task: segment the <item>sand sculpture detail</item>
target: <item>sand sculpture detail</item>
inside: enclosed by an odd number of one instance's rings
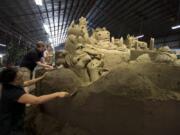
[[[127,42],[126,40],[128,48],[132,49],[133,48],[139,50],[140,49],[144,49],[142,50],[148,49],[147,44],[146,42],[138,41],[138,39],[137,38],[133,36],[127,35]]]
[[[101,76],[101,72],[100,72],[103,67],[103,57],[101,53],[91,46],[88,33],[87,30],[87,24],[85,20],[85,18],[80,18],[79,23],[80,24],[74,24],[74,22],[72,22],[68,30],[68,36],[67,40],[65,44],[65,48],[66,52],[65,60],[69,67],[71,69],[79,76],[82,81],[87,82],[91,82],[95,81]]]
[[[79,76],[82,81],[87,82],[93,82],[100,78],[104,73],[102,72],[107,71],[108,71],[108,69],[104,69],[104,55],[106,55],[106,53],[110,53],[113,51],[117,51],[116,53],[120,53],[118,51],[122,51],[128,53],[126,54],[130,54],[123,42],[123,38],[118,39],[114,39],[113,43],[110,40],[110,32],[105,29],[107,28],[98,28],[94,30],[92,35],[90,36],[89,36],[87,28],[87,22],[85,18],[81,17],[79,20],[79,23],[75,24],[73,20],[68,30],[68,35],[67,40],[65,44],[65,48],[66,52],[65,60],[69,67],[71,69]]]
[[[98,28],[94,30],[92,35],[90,36],[89,36],[87,28],[87,22],[85,18],[81,17],[79,20],[79,23],[75,24],[73,20],[68,30],[68,35],[67,40],[65,44],[65,52],[66,50],[65,60],[69,68],[73,70],[80,78],[84,82],[93,82],[100,78],[104,73],[102,72],[107,71],[108,71],[108,69],[104,69],[104,55],[109,55],[112,51],[116,51],[116,53],[120,53],[119,55],[123,54],[117,51],[122,51],[128,54],[129,56],[129,52],[128,50],[123,42],[123,38],[117,39],[112,40],[114,41],[110,41],[110,32],[105,29],[107,28]]]
[[[132,50],[147,51],[153,50],[152,51],[156,52],[156,58],[151,62],[169,62],[174,63],[172,62],[176,61],[176,56],[173,54],[168,50],[162,51],[161,47],[157,52],[154,48],[154,38],[151,38],[150,41],[149,47],[148,49],[148,44],[145,42],[139,41],[136,37],[128,35],[127,34],[127,39],[124,40],[123,37],[118,38],[110,37],[110,33],[105,27],[101,28],[97,28],[93,30],[91,35],[89,35],[87,27],[88,22],[87,22],[86,18],[82,17],[81,16],[78,23],[72,22],[68,29],[68,36],[65,45],[65,61],[70,69],[74,71],[80,79],[84,82],[91,83],[95,81],[100,78],[103,74],[103,71],[107,71],[112,69],[112,66],[109,66],[109,62],[112,58],[115,62],[115,66],[118,62],[122,61],[121,62],[125,61],[126,62],[130,61],[130,51]],[[142,58],[144,58],[143,56],[140,61],[143,61]]]
[[[161,47],[157,50],[158,54],[155,60],[156,62],[163,63],[173,63],[177,60],[177,56],[173,53],[172,53],[171,49],[167,46],[163,47]]]

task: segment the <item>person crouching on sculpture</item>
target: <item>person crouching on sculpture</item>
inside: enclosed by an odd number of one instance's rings
[[[0,135],[25,135],[24,129],[23,128],[24,124],[25,108],[25,104],[31,104],[35,105],[44,103],[50,100],[57,98],[63,98],[69,96],[69,93],[65,92],[58,92],[46,95],[39,96],[35,96],[31,94],[25,92],[22,85],[24,84],[23,80],[23,76],[22,73],[15,68],[6,68],[1,72],[0,76],[0,80],[2,84],[2,88],[0,102]]]
[[[34,70],[37,65],[44,68],[49,69],[53,69],[53,67],[49,65],[44,62],[43,53],[45,50],[45,44],[41,41],[39,41],[38,43],[37,41],[36,48],[28,52],[24,57],[20,65],[21,69],[19,69],[23,72],[24,76],[24,80],[27,81],[25,80],[30,80],[32,78],[32,74]]]
[[[49,43],[46,47],[46,50],[44,52],[44,59],[46,64],[51,65],[52,65],[53,61],[53,52],[52,48],[50,44]]]

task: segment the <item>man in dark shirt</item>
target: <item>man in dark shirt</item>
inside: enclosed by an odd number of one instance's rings
[[[57,98],[62,98],[70,95],[66,92],[56,92],[51,94],[39,96],[39,97],[33,95],[25,92],[22,86],[24,82],[23,79],[22,73],[18,70],[14,68],[7,68],[2,71],[0,75],[0,82],[2,83],[2,87],[0,101],[0,135],[25,135],[23,127],[24,127],[25,103],[26,104],[41,104],[50,100]]]
[[[27,53],[24,57],[20,65],[22,73],[23,71],[24,73],[24,79],[25,81],[29,80],[32,76],[32,73],[34,69],[37,65],[43,67],[47,69],[53,69],[53,67],[44,63],[43,58],[43,53],[45,50],[45,44],[41,41],[39,41],[38,43],[37,41],[36,48]]]
[[[43,53],[45,50],[45,44],[41,41],[39,41],[38,43],[37,41],[36,48],[27,53],[24,57],[20,65],[20,70],[23,74],[23,79],[24,81],[28,81],[28,80],[32,79],[33,73],[34,70],[37,65],[42,67],[46,69],[53,69],[53,67],[49,65],[46,64],[43,58]],[[26,91],[31,91],[31,87],[25,87]]]

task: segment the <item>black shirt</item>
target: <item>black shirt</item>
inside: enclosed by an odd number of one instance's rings
[[[25,55],[20,65],[20,67],[25,67],[32,71],[33,71],[37,64],[35,63],[39,61],[40,61],[43,56],[43,52],[40,52],[36,49],[34,49],[32,50]]]
[[[0,103],[0,135],[9,135],[13,133],[20,132],[23,130],[24,120],[25,108],[25,104],[18,103],[17,101],[25,92],[23,88],[21,87],[13,86],[15,85],[6,84],[5,86],[4,84],[1,92]]]

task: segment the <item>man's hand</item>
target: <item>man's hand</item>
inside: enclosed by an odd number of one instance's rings
[[[39,61],[35,63],[38,63],[36,64],[45,68],[45,69],[52,70],[53,68],[54,67],[43,63]]]
[[[70,97],[68,96],[71,95],[67,92],[58,92],[56,93],[58,98]]]
[[[49,66],[49,65],[44,69],[49,70],[53,70],[55,68],[53,66]]]
[[[52,69],[54,69],[54,67],[49,65],[48,66],[47,68]]]

